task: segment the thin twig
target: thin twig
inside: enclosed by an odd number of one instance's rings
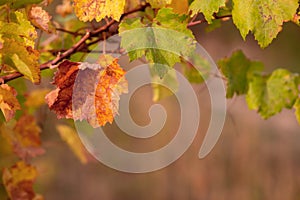
[[[117,34],[118,29],[117,28],[113,29],[113,27],[110,31],[110,28],[114,25],[118,26],[118,22],[114,20],[111,20],[111,21],[95,30],[91,31],[87,31],[83,37],[75,44],[69,49],[60,54],[59,54],[52,60],[44,63],[40,65],[40,70],[44,70],[50,68],[50,66],[52,66],[56,65],[63,60],[67,58],[73,54],[85,47],[90,45],[91,43],[86,44],[86,41],[92,38],[93,37],[98,36],[102,38],[103,41],[102,34],[100,33],[106,32],[106,37],[109,37],[115,34]],[[0,77],[1,80],[3,80],[3,83],[7,83],[7,82],[23,76],[24,75],[18,72],[16,72],[11,74]],[[127,16],[128,15],[137,12],[145,10],[145,8],[149,5],[147,4],[144,5],[138,8],[132,10],[122,15],[120,20]],[[101,34],[100,36],[98,35]]]

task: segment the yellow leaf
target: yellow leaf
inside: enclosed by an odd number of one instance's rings
[[[126,0],[74,0],[74,9],[76,14],[80,20],[85,22],[94,20],[94,19],[99,22],[100,21],[104,18],[106,17],[110,17],[118,21],[123,13],[124,13],[125,3]]]
[[[7,122],[13,118],[16,111],[17,110],[21,109],[21,107],[17,99],[16,100],[17,93],[14,88],[11,87],[6,84],[2,84],[0,87],[0,108]]]
[[[87,163],[86,151],[85,150],[78,135],[77,135],[76,131],[68,126],[64,125],[57,125],[57,127],[56,127],[61,137],[69,146],[73,152],[83,164]]]
[[[172,0],[172,3],[166,6],[172,8],[174,9],[172,10],[176,13],[181,14],[187,14],[188,12],[189,7],[188,0]]]

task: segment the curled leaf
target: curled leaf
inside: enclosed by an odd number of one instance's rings
[[[32,23],[37,27],[44,31],[49,32],[47,33],[51,33],[53,32],[53,28],[50,19],[51,21],[51,16],[44,10],[41,7],[37,6],[32,6],[29,12],[29,18]]]

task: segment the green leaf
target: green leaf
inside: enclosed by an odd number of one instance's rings
[[[233,9],[232,13],[233,21],[239,30],[244,40],[249,31],[253,31],[255,38],[259,44],[263,48],[268,46],[277,35],[282,28],[283,22],[285,22],[293,19],[295,13],[298,7],[298,0],[279,0],[275,1],[271,0],[255,0],[257,1],[249,0],[233,0]]]
[[[26,5],[33,4],[37,4],[43,1],[44,0],[1,0],[0,2],[0,6],[6,4],[7,4],[12,8],[18,9],[19,8],[25,7]]]
[[[296,101],[299,93],[298,89],[297,80],[297,75],[293,74],[288,71],[284,69],[276,69],[270,76],[266,76],[254,75],[251,80],[249,84],[249,89],[246,98],[249,108],[252,109],[258,110],[259,114],[265,119],[278,113],[284,108],[292,108]]]
[[[204,14],[205,18],[209,24],[212,23],[212,19],[214,19],[213,14],[218,12],[220,7],[226,6],[225,5],[226,0],[195,0],[190,6],[189,10],[192,11],[192,16],[196,15],[197,13],[201,12]]]
[[[0,54],[2,54],[2,63],[3,63],[15,69],[21,73],[27,78],[36,84],[40,82],[40,70],[38,62],[39,55],[38,51],[35,50],[28,46],[27,47],[23,44],[15,40],[11,39],[6,39],[4,43],[3,49],[0,50]]]
[[[14,69],[18,71],[34,83],[40,83],[40,71],[38,61],[39,56],[39,52],[34,49],[34,41],[37,36],[35,29],[26,18],[24,14],[20,12],[16,11],[12,16],[11,22],[8,23],[4,22],[0,22],[0,33],[1,39],[0,58],[0,64]]]
[[[296,117],[299,124],[300,124],[300,99],[299,97],[294,105],[295,111],[295,113]]]
[[[167,4],[171,4],[172,2],[172,0],[150,0],[146,0],[146,2],[150,3],[151,7],[154,8],[162,8],[166,6]],[[176,0],[173,0],[174,1]]]
[[[127,50],[131,61],[139,58],[145,55],[146,59],[153,64],[163,64],[159,66],[167,65],[171,67],[176,63],[181,61],[181,57],[188,57],[192,53],[195,48],[195,40],[191,31],[187,29],[187,15],[179,15],[172,12],[172,9],[164,8],[159,10],[150,27],[147,24],[143,24],[140,18],[124,20],[120,25],[119,31],[122,38],[121,46]],[[164,69],[161,69],[159,75],[161,77],[165,74]]]
[[[234,52],[230,58],[226,58],[219,61],[218,64],[219,65],[222,72],[227,79],[227,92],[226,97],[228,98],[232,98],[235,94],[239,95],[246,94],[248,90],[248,88],[249,80],[254,73],[261,72],[263,69],[263,64],[259,62],[253,62],[246,58],[242,51],[238,51]]]

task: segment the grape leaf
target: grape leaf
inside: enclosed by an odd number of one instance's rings
[[[220,7],[226,6],[225,5],[226,0],[194,0],[190,6],[189,10],[192,11],[191,17],[201,12],[204,14],[205,18],[209,24],[212,23],[212,19],[214,19],[213,14],[218,12]]]
[[[258,113],[265,119],[278,113],[284,108],[292,108],[294,104],[298,97],[298,93],[297,76],[284,69],[277,69],[269,76],[253,75],[249,83],[249,89],[246,98],[248,105],[250,109],[258,110]]]
[[[50,109],[56,113],[58,118],[71,118],[75,120],[87,120],[93,127],[97,127],[105,125],[108,122],[112,123],[114,117],[117,113],[119,96],[122,93],[127,92],[127,80],[124,78],[125,72],[118,64],[116,59],[107,66],[102,67],[98,64],[80,63],[71,62],[66,60],[60,64],[54,78],[54,83],[58,88],[46,95],[46,101]]]
[[[36,168],[22,161],[21,161],[16,163],[16,164],[9,168],[5,168],[3,172],[3,183],[10,199],[13,200],[40,200],[43,198],[39,195],[35,193],[33,189],[33,185],[37,176],[37,172]]]
[[[158,12],[152,23],[151,27],[147,24],[143,24],[140,18],[123,20],[119,27],[120,36],[122,37],[121,46],[127,50],[131,61],[139,58],[145,55],[146,59],[152,64],[158,63],[162,66],[166,65],[172,67],[176,63],[181,61],[180,57],[188,57],[192,53],[195,48],[195,40],[192,32],[187,28],[187,16],[174,13],[171,8],[161,8]],[[166,74],[166,70],[161,70],[159,76],[162,77]]]
[[[87,21],[91,21],[94,19],[99,22],[100,21],[107,16],[112,18],[116,20],[119,20],[124,11],[125,4],[125,0],[74,0],[74,8],[75,12],[79,19],[85,22]]]
[[[17,99],[16,100],[17,93],[14,89],[6,84],[2,84],[0,87],[0,107],[2,112],[4,116],[6,121],[8,121],[12,119],[13,118],[16,111],[17,110],[21,109],[21,107]]]
[[[263,48],[268,46],[277,35],[282,28],[283,22],[285,22],[293,19],[295,13],[298,7],[298,0],[279,0],[275,1],[271,0],[259,0],[255,1],[251,0],[233,0],[233,8],[232,13],[233,21],[239,30],[244,40],[249,31],[253,31],[255,38],[259,44]]]
[[[80,139],[75,130],[70,127],[66,125],[57,125],[56,127],[63,141],[64,140],[66,142],[73,152],[81,162],[81,163],[86,164],[87,162],[86,152],[84,147],[82,144]]]
[[[295,111],[295,113],[296,117],[299,124],[300,124],[300,99],[299,97],[294,105]]]
[[[2,42],[2,48],[0,48],[0,63],[4,66],[12,68],[18,71],[31,81],[36,84],[40,82],[40,70],[38,62],[39,55],[38,51],[34,49],[34,41],[37,36],[35,29],[25,17],[23,13],[17,11],[13,14],[15,19],[8,23],[4,22],[0,22],[0,33]]]
[[[175,0],[146,0],[146,2],[150,3],[151,7],[154,8],[162,8],[166,6],[167,4],[171,4],[173,1],[177,1]]]
[[[54,28],[51,23],[51,16],[41,7],[36,6],[32,6],[30,9],[29,14],[29,19],[35,26],[48,33],[50,33],[54,32]]]
[[[249,80],[254,73],[260,72],[262,71],[264,66],[261,62],[250,61],[250,60],[246,58],[242,51],[235,51],[230,58],[226,58],[219,61],[218,64],[219,65],[222,72],[225,76],[227,79],[227,92],[226,96],[227,98],[231,98],[235,94],[239,95],[246,94],[248,90]]]

